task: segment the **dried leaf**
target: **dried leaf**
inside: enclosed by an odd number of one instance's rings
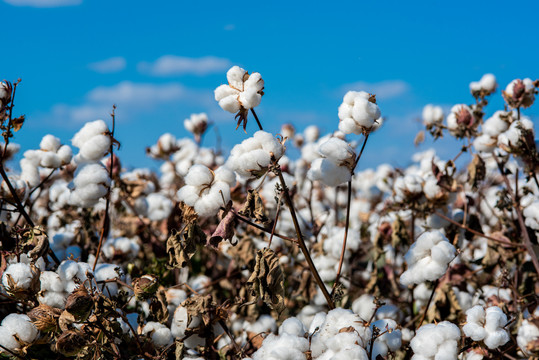
[[[25,115],[23,115],[17,118],[11,120],[13,121],[11,123],[14,131],[16,132],[20,130],[25,120]]]
[[[165,324],[168,320],[169,316],[169,312],[167,306],[166,296],[164,290],[160,290],[156,295],[158,296],[152,298],[150,305],[150,310],[151,318],[155,319],[155,321]],[[151,319],[147,321],[152,321]]]
[[[235,214],[230,210],[227,215],[223,218],[212,235],[209,239],[207,244],[214,247],[218,247],[219,243],[224,240],[231,240],[234,235],[235,231],[236,221]]]
[[[471,162],[467,167],[468,171],[468,178],[467,182],[472,186],[472,189],[476,190],[480,182],[484,180],[486,172],[485,163],[479,155],[475,154]]]
[[[261,198],[257,190],[249,190],[246,201],[243,206],[241,210],[238,212],[239,214],[253,219],[257,222],[262,223],[267,223],[268,219],[265,213],[265,209]]]
[[[278,256],[271,249],[265,248],[257,252],[255,268],[251,276],[248,281],[248,285],[252,295],[263,299],[266,304],[280,313],[284,310],[284,298],[285,294],[284,287],[284,276],[280,265]]]
[[[422,130],[418,132],[414,140],[414,144],[416,147],[420,145],[420,144],[424,142],[425,138],[425,132],[426,131]]]
[[[255,259],[255,247],[253,241],[247,236],[243,236],[240,240],[236,246],[229,248],[228,252],[239,264],[244,265],[250,268],[254,267]]]
[[[192,223],[187,226],[187,230],[182,233],[173,233],[168,239],[166,244],[167,248],[167,252],[169,255],[169,267],[173,268],[175,267],[182,268],[188,265],[190,260],[195,253],[197,244],[206,244],[206,235],[196,223]]]
[[[392,224],[391,238],[391,242],[392,246],[396,248],[400,245],[405,245],[410,243],[410,235],[406,226],[403,220],[399,217],[398,215],[396,219]]]
[[[175,347],[176,345],[175,352],[175,356],[176,360],[180,360],[184,359],[184,343],[180,340],[177,339],[175,342]]]

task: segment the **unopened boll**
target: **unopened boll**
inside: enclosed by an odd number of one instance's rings
[[[213,171],[203,165],[195,165],[191,167],[185,179],[186,185],[179,190],[177,194],[179,200],[194,208],[197,213],[201,216],[211,216],[216,215],[221,206],[225,206],[230,199],[230,187],[235,184],[235,174],[226,167],[221,167],[215,171]]]
[[[371,95],[368,93],[363,91],[359,92],[353,91],[349,91],[344,97],[342,103],[339,108],[338,114],[340,121],[339,126],[339,130],[346,134],[360,134],[377,129],[377,122],[381,115],[380,109],[376,103],[371,101]]]
[[[423,124],[427,126],[432,126],[436,124],[440,124],[443,122],[444,116],[442,108],[440,106],[436,106],[431,104],[428,104],[423,108],[422,115]]]
[[[226,166],[237,173],[244,178],[258,178],[265,174],[272,163],[272,159],[279,160],[284,154],[285,148],[278,139],[270,133],[263,131],[257,131],[254,136],[245,140],[240,144],[234,146],[226,163]]]
[[[312,162],[311,167],[307,174],[308,178],[313,181],[318,180],[329,186],[337,186],[350,180],[352,176],[352,170],[355,165],[355,153],[348,143],[338,138],[331,138],[319,146],[318,151],[322,157],[317,159]]]
[[[400,276],[400,281],[402,285],[420,284],[426,280],[433,281],[438,279],[444,275],[450,262],[454,259],[456,252],[455,248],[440,231],[435,230],[423,233],[412,245],[404,257],[409,268]]]
[[[224,110],[233,113],[240,111],[240,109],[251,109],[259,105],[263,94],[264,82],[259,73],[253,73],[249,75],[247,71],[237,66],[233,66],[227,73],[228,84],[221,85],[214,90],[215,99]]]
[[[508,332],[503,328],[508,324],[507,317],[500,308],[496,306],[492,306],[485,309],[480,305],[477,305],[466,311],[467,318],[465,324],[462,329],[464,333],[474,341],[479,341],[483,340],[486,346],[490,349],[494,349],[507,343],[510,339]]]

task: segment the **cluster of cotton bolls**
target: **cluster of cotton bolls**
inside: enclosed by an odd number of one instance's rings
[[[172,128],[147,149],[147,156],[162,162],[158,175],[148,169],[115,170],[113,183],[103,160],[114,141],[105,122],[99,120],[86,124],[71,141],[80,150],[72,160],[70,148],[51,135],[44,136],[39,149],[25,153],[21,178],[9,175],[36,223],[33,234],[46,228],[49,249],[11,217],[1,216],[11,234],[1,225],[3,265],[1,294],[11,302],[0,327],[0,345],[24,357],[25,348],[41,335],[15,300],[27,307],[49,306],[62,315],[62,327],[74,294],[87,288],[95,318],[102,305],[106,310],[106,325],[118,331],[111,342],[135,357],[138,341],[151,356],[176,355],[188,359],[215,357],[257,359],[354,359],[411,358],[419,360],[493,357],[502,352],[516,358],[537,355],[539,336],[532,257],[523,243],[520,220],[526,225],[533,247],[539,234],[539,190],[530,171],[534,161],[522,158],[522,137],[534,135],[532,121],[520,112],[533,103],[536,83],[528,79],[512,81],[503,93],[511,110],[496,111],[487,117],[485,108],[498,83],[489,73],[469,86],[476,103],[455,105],[447,115],[446,126],[442,107],[427,104],[422,113],[423,123],[436,139],[445,131],[464,140],[465,151],[444,157],[432,150],[415,153],[406,169],[384,164],[374,169],[356,169],[358,144],[382,124],[381,112],[373,93],[348,91],[338,112],[340,122],[326,135],[314,124],[298,132],[292,125],[283,126],[280,136],[261,130],[249,135],[226,155],[200,144],[209,124],[207,114],[193,114],[182,123],[192,138],[178,138]],[[219,106],[245,120],[246,113],[260,104],[265,84],[260,75],[234,66],[227,74],[228,83],[214,90]],[[32,198],[25,195],[54,169],[72,163],[42,185]],[[86,332],[86,351],[91,352],[95,332],[109,338],[97,328]],[[509,186],[516,194],[516,207],[495,161],[505,167]],[[211,247],[205,245],[225,228],[229,239]],[[77,332],[96,320],[91,316],[68,330]],[[103,219],[104,198],[110,190],[109,219]],[[482,159],[466,169],[467,151]],[[303,240],[315,266],[310,265],[297,236]],[[283,294],[283,312],[278,312],[273,300]],[[2,183],[2,198],[11,203],[8,188]],[[321,285],[313,279],[314,268],[321,278]],[[301,156],[286,153],[285,144]],[[294,205],[289,209],[284,190]],[[319,285],[331,293],[328,300]],[[350,201],[345,186],[350,182]],[[216,216],[225,208],[223,220]],[[54,342],[62,333],[55,330]]]
[[[100,199],[108,193],[111,181],[107,170],[100,161],[110,150],[112,140],[107,126],[103,120],[97,120],[92,122],[86,123],[80,131],[76,133],[72,140],[72,144],[79,148],[79,153],[74,157],[74,161],[78,164],[73,181],[72,186],[73,190],[70,196],[69,204],[82,207],[90,207],[96,205]]]

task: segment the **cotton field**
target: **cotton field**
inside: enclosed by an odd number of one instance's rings
[[[25,117],[14,101],[20,82],[0,81],[0,116],[3,139],[0,149],[0,250],[0,357],[18,359],[247,359],[258,360],[503,359],[539,358],[539,152],[532,120],[527,116],[538,92],[539,80],[524,78],[500,85],[492,73],[470,83],[469,103],[456,104],[445,110],[437,104],[426,104],[421,115],[424,129],[416,139],[454,137],[461,144],[448,159],[431,150],[416,153],[406,169],[380,163],[376,168],[359,170],[363,153],[379,151],[368,142],[384,124],[384,111],[374,94],[358,89],[346,93],[336,113],[333,131],[324,135],[314,124],[300,132],[291,124],[283,124],[280,133],[264,131],[265,119],[256,115],[273,81],[234,65],[215,86],[215,100],[231,119],[227,125],[246,135],[226,153],[201,144],[212,122],[207,113],[185,114],[184,127],[192,136],[178,139],[169,128],[145,150],[161,170],[126,167],[118,153],[119,113],[110,103],[111,117],[88,122],[68,140],[49,134],[43,137],[38,149],[21,149],[16,140],[25,136]],[[503,98],[504,107],[495,109],[489,104],[494,97]]]

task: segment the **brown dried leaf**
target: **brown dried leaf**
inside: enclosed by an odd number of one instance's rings
[[[416,147],[418,146],[425,141],[425,132],[426,131],[422,130],[418,132],[414,140],[414,144]]]
[[[192,223],[187,226],[187,230],[182,233],[173,233],[168,239],[166,245],[169,256],[169,267],[173,268],[175,267],[182,268],[188,265],[190,260],[195,253],[197,244],[206,244],[206,235],[196,223]]]
[[[218,247],[219,243],[224,240],[231,240],[234,235],[235,231],[236,221],[235,214],[230,210],[227,215],[223,218],[212,235],[208,240],[208,244],[214,247]]]
[[[11,120],[13,121],[11,123],[14,131],[16,132],[20,130],[25,120],[25,115],[23,115],[17,118]]]
[[[262,223],[267,223],[268,219],[265,213],[265,209],[261,198],[257,190],[249,190],[246,201],[240,211],[238,211],[239,214],[253,219],[257,222]]]
[[[255,268],[251,276],[247,282],[252,296],[262,298],[266,304],[280,313],[284,310],[284,298],[285,294],[284,287],[284,276],[280,265],[278,256],[271,249],[265,248],[257,252]]]
[[[486,172],[485,163],[479,155],[475,154],[472,160],[468,166],[468,178],[467,182],[472,186],[472,189],[476,190],[480,182],[484,180]]]
[[[391,226],[392,227],[391,236],[391,242],[392,246],[396,248],[400,245],[405,245],[411,243],[410,239],[410,235],[406,226],[403,220],[398,216]]]
[[[150,313],[152,318],[156,321],[165,324],[168,320],[169,314],[167,306],[166,296],[164,290],[160,290],[156,295],[156,297],[153,297],[150,304]]]
[[[254,267],[255,257],[255,247],[252,240],[247,236],[243,236],[238,242],[237,246],[229,247],[228,254],[232,256],[239,264],[247,266],[250,268]]]

